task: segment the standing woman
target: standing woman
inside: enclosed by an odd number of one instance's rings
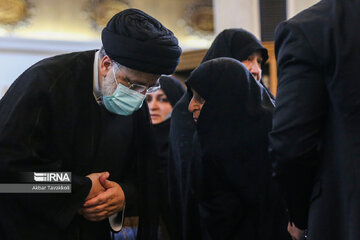
[[[148,104],[151,120],[154,129],[159,151],[161,158],[167,162],[168,156],[168,139],[170,126],[170,122],[171,114],[173,107],[185,92],[184,88],[180,82],[176,79],[172,77],[168,76],[163,76],[159,79],[161,88],[155,92],[146,95],[146,100]]]
[[[162,76],[160,79],[160,84],[161,88],[155,92],[147,94],[146,99],[149,109],[151,120],[153,125],[159,158],[159,163],[161,190],[161,211],[162,219],[166,226],[167,231],[173,232],[174,225],[173,221],[169,217],[168,192],[168,166],[169,146],[168,142],[170,127],[170,120],[173,107],[185,92],[184,88],[178,79],[168,76]],[[165,231],[160,231],[163,236]]]
[[[169,219],[167,181],[168,167],[168,140],[170,125],[170,120],[172,108],[185,92],[184,88],[180,82],[174,78],[167,76],[161,76],[159,81],[161,86],[160,89],[155,92],[146,94],[146,98],[155,135],[156,145],[157,146],[158,162],[153,164],[158,164],[160,170],[157,173],[160,179],[160,204],[161,218],[160,229],[158,239],[163,240],[168,239],[168,231],[172,231],[173,225],[171,220]],[[125,218],[125,225],[121,231],[115,234],[114,239],[119,240],[135,240],[137,232],[137,220],[129,218]]]
[[[172,173],[169,177],[169,186],[171,207],[173,218],[176,219],[177,232],[172,237],[177,240],[187,240],[191,237],[196,240],[199,233],[198,219],[194,214],[196,207],[192,190],[191,181],[191,175],[193,164],[193,152],[197,150],[193,138],[195,130],[195,125],[191,114],[188,110],[188,106],[191,99],[187,92],[179,101],[174,108],[171,122],[170,137],[170,159],[169,166]],[[222,31],[214,40],[202,61],[203,62],[216,58],[223,57],[233,58],[242,62],[254,77],[261,85],[262,67],[268,59],[268,54],[266,49],[256,37],[252,33],[240,28],[233,28]],[[266,92],[271,96],[270,92]]]
[[[277,212],[272,211],[271,175],[272,167],[267,154],[268,140],[267,135],[271,128],[273,106],[269,96],[264,88],[256,82],[252,75],[243,64],[236,60],[229,58],[218,58],[205,62],[193,71],[187,83],[192,95],[189,110],[193,115],[197,130],[197,137],[200,143],[201,156],[197,156],[194,176],[195,192],[198,199],[201,224],[202,239],[249,239],[253,240],[266,239],[284,239],[277,235],[277,228],[284,228],[272,222],[277,218]]]

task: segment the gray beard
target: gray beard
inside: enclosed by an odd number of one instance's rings
[[[109,96],[113,94],[116,89],[116,86],[113,78],[111,74],[109,74],[103,78],[101,89],[102,96]]]

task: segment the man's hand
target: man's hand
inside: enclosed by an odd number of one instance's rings
[[[79,209],[79,213],[87,219],[91,221],[100,221],[110,216],[123,210],[125,202],[125,196],[123,191],[119,184],[115,182],[107,180],[107,176],[102,175],[99,179],[102,186],[106,190],[95,197],[88,200],[84,203],[83,208]]]
[[[90,191],[88,195],[85,200],[88,200],[95,197],[101,193],[105,191],[105,189],[100,182],[100,176],[106,177],[105,178],[105,179],[109,177],[109,173],[107,172],[103,172],[99,173],[93,173],[86,176],[87,177],[92,181],[92,186]]]
[[[289,233],[291,236],[293,240],[299,240],[304,239],[305,231],[300,229],[296,227],[294,223],[289,222],[288,224],[288,228],[287,228]]]

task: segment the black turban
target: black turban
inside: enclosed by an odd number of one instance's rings
[[[172,32],[155,19],[147,14],[137,9],[126,9],[112,17],[102,32],[102,41],[106,54],[113,60],[129,68],[145,72],[157,74],[169,74],[174,73],[179,61],[182,50],[178,45],[178,41]]]
[[[160,81],[159,79],[161,88],[164,92],[169,100],[173,108],[174,106],[182,96],[184,94],[185,90],[183,86],[180,82],[180,81],[172,77],[168,76],[161,76]]]
[[[243,61],[245,60],[256,51],[260,51],[263,59],[264,64],[268,58],[268,54],[266,49],[256,37],[251,33],[243,29],[239,28],[234,28],[232,29],[227,29],[221,32],[215,39],[202,61],[203,62],[207,61],[211,59],[222,57],[228,57],[237,59],[239,61]]]

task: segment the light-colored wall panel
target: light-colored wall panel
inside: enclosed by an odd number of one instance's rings
[[[100,42],[95,41],[91,42],[62,41],[39,40],[16,38],[6,38],[2,37],[0,40],[0,98],[2,97],[5,91],[19,75],[29,67],[40,60],[52,56],[59,54],[77,51],[96,49],[100,47]]]
[[[216,34],[227,28],[243,28],[247,30],[252,33],[260,39],[260,21],[259,0],[213,0],[214,11],[215,29]]]
[[[319,2],[319,0],[287,0],[287,18],[290,18],[294,16],[298,13],[307,8]]]

